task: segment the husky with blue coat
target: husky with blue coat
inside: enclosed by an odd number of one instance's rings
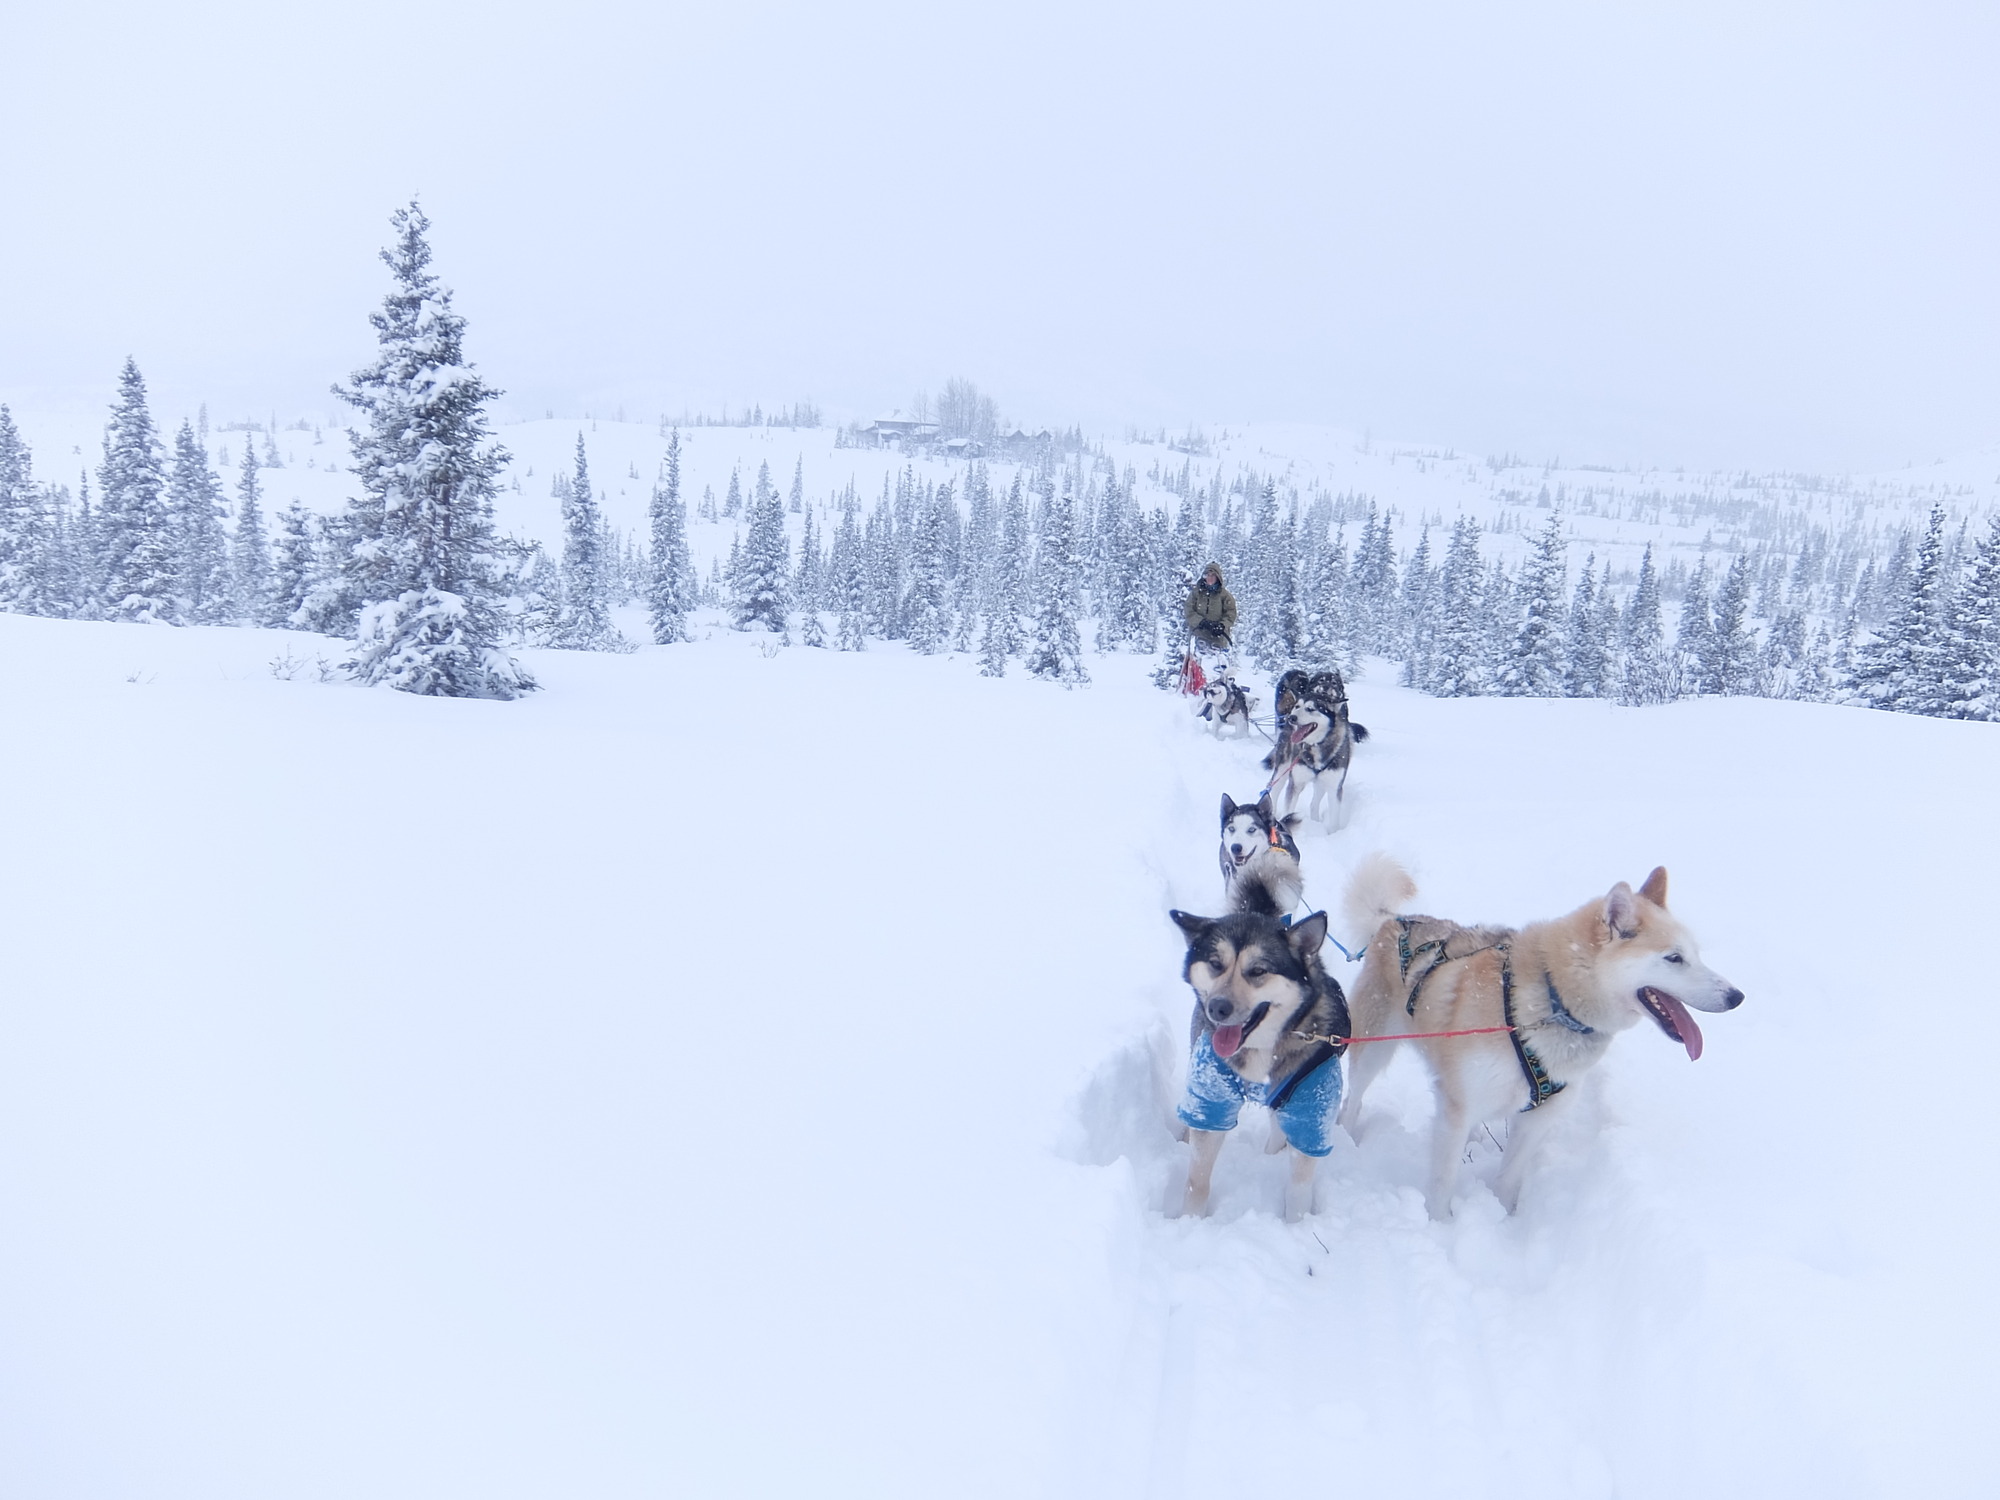
[[[1264,1105],[1273,1115],[1267,1150],[1293,1153],[1284,1216],[1295,1221],[1311,1209],[1316,1161],[1330,1153],[1341,1092],[1340,1059],[1351,1031],[1341,986],[1323,970],[1318,956],[1328,928],[1324,912],[1290,924],[1284,919],[1264,868],[1250,867],[1235,879],[1231,899],[1238,909],[1215,919],[1176,911],[1169,914],[1188,940],[1182,973],[1194,993],[1187,1089],[1176,1114],[1193,1147],[1187,1179],[1177,1212],[1198,1215],[1207,1213],[1212,1172],[1226,1134],[1235,1128],[1244,1102]]]

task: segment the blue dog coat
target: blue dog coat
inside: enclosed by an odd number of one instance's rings
[[[1237,1124],[1243,1102],[1266,1103],[1273,1085],[1249,1083],[1218,1056],[1207,1033],[1196,1042],[1190,1060],[1187,1092],[1177,1111],[1179,1119],[1190,1127],[1206,1131],[1229,1131]],[[1328,1057],[1297,1084],[1275,1115],[1287,1143],[1305,1155],[1322,1158],[1331,1152],[1333,1119],[1343,1095],[1339,1057]],[[1284,1078],[1275,1081],[1282,1088]]]

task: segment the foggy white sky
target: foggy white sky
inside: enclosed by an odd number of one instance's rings
[[[119,361],[134,353],[165,410],[328,410],[325,386],[367,358],[388,212],[420,191],[479,363],[518,413],[795,400],[868,413],[960,372],[982,383],[1012,415],[1093,425],[1301,419],[1536,457],[1879,468],[2000,440],[2000,7],[1968,5],[1039,4],[424,5],[14,4],[3,11],[7,82],[0,89],[0,396],[26,408],[107,403]]]

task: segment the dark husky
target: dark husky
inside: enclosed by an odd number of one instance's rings
[[[1189,940],[1182,973],[1194,992],[1188,1086],[1177,1116],[1190,1132],[1193,1152],[1178,1213],[1200,1215],[1207,1211],[1212,1171],[1225,1134],[1235,1126],[1242,1102],[1264,1103],[1273,1113],[1273,1130],[1266,1150],[1292,1149],[1294,1156],[1285,1202],[1286,1218],[1295,1220],[1310,1210],[1316,1160],[1329,1153],[1341,1091],[1340,1059],[1350,1032],[1345,996],[1318,961],[1328,922],[1323,912],[1288,926],[1271,914],[1246,910],[1211,919],[1176,911],[1169,914]]]
[[[1338,671],[1309,672],[1292,668],[1279,677],[1276,690],[1277,742],[1261,763],[1273,773],[1273,789],[1280,788],[1286,814],[1293,812],[1303,787],[1312,786],[1311,816],[1331,827],[1322,810],[1325,800],[1325,776],[1333,777],[1335,811],[1341,802],[1354,745],[1369,737],[1365,726],[1351,722],[1344,684]]]
[[[1279,819],[1273,812],[1268,790],[1253,804],[1238,804],[1227,794],[1222,795],[1219,861],[1231,910],[1254,910],[1278,917],[1297,908],[1303,896],[1303,885],[1294,830],[1301,819],[1297,813]]]

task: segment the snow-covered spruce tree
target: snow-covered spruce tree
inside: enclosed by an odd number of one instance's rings
[[[1080,562],[1075,553],[1073,500],[1067,473],[1059,496],[1045,492],[1034,570],[1035,621],[1033,638],[1027,650],[1026,665],[1031,676],[1072,685],[1087,683],[1077,618],[1080,592]]]
[[[429,270],[428,220],[415,202],[393,214],[396,245],[382,254],[395,282],[380,311],[370,316],[380,344],[377,359],[334,393],[358,410],[362,422],[349,436],[361,497],[350,499],[344,573],[358,611],[352,671],[362,681],[423,695],[510,699],[537,685],[500,646],[504,626],[492,550],[492,497],[507,454],[490,441],[485,405],[499,394],[478,376],[463,354],[465,320],[452,309],[451,294]]]
[[[1517,629],[1518,611],[1514,579],[1502,563],[1498,559],[1484,570],[1482,591],[1477,610],[1482,692],[1491,693],[1509,658]]]
[[[1902,595],[1890,617],[1872,639],[1859,649],[1852,687],[1861,702],[1892,711],[1935,715],[1947,708],[1943,643],[1947,594],[1943,569],[1945,511],[1940,503],[1934,506],[1911,565],[1902,574]]]
[[[1521,612],[1496,686],[1504,696],[1561,696],[1564,684],[1566,564],[1560,512],[1553,509],[1517,582],[1516,595]]]
[[[909,643],[919,654],[936,654],[946,649],[951,624],[947,599],[946,558],[944,552],[943,507],[954,504],[948,481],[934,498],[917,500],[913,516],[908,568],[908,584],[902,614]]]
[[[868,601],[865,558],[856,505],[844,506],[828,559],[828,606],[837,614],[836,649],[843,651],[857,651],[865,648]]]
[[[9,606],[0,600],[0,607],[51,617],[76,617],[87,613],[87,531],[72,510],[67,486],[51,485],[37,488],[39,507],[30,532],[33,548],[27,571],[28,591]]]
[[[1613,582],[1611,563],[1607,560],[1596,588],[1594,614],[1596,635],[1604,655],[1603,670],[1598,689],[1599,696],[1616,697],[1622,680],[1624,624]]]
[[[7,406],[0,403],[0,610],[22,613],[42,613],[36,606],[46,581],[41,576],[44,549],[42,502],[33,478],[31,449],[21,436]]]
[[[1710,604],[1707,559],[1703,557],[1688,580],[1683,596],[1674,654],[1674,665],[1679,695],[1696,695],[1716,691],[1709,670],[1713,624]]]
[[[1946,717],[1982,720],[2000,719],[2000,515],[1994,516],[1977,547],[1968,572],[1953,594],[1940,660],[1941,711]]]
[[[1426,526],[1421,529],[1418,547],[1412,554],[1403,572],[1400,607],[1408,625],[1405,658],[1401,678],[1404,686],[1419,686],[1428,679],[1430,664],[1435,655],[1437,634],[1436,603],[1441,585],[1437,569],[1432,565],[1428,531]]]
[[[227,538],[222,525],[223,503],[221,488],[190,421],[184,420],[175,438],[173,462],[168,485],[168,503],[173,516],[179,562],[178,573],[179,620],[187,624],[218,624],[233,617],[233,592],[229,575]]]
[[[1158,615],[1154,600],[1158,590],[1154,581],[1161,566],[1155,538],[1164,535],[1164,516],[1150,518],[1129,502],[1122,516],[1118,539],[1122,550],[1119,563],[1126,581],[1120,593],[1120,636],[1128,650],[1148,655],[1158,648]]]
[[[1026,608],[1027,559],[1030,541],[1028,514],[1021,477],[1017,472],[1001,510],[997,551],[993,554],[985,606],[984,627],[980,641],[981,673],[993,677],[1003,676],[1007,660],[1024,649],[1019,621]]]
[[[561,649],[607,651],[630,650],[630,645],[611,622],[611,560],[607,553],[602,516],[590,478],[583,433],[577,433],[573,474],[559,495],[564,531],[561,604],[548,644]]]
[[[1352,569],[1350,621],[1354,621],[1357,648],[1395,657],[1403,652],[1405,623],[1400,614],[1392,511],[1378,514],[1373,503],[1356,550]]]
[[[746,630],[755,625],[780,636],[788,636],[788,594],[789,546],[785,533],[783,503],[766,483],[760,483],[760,494],[750,507],[748,532],[731,577],[731,607],[735,629]]]
[[[697,585],[687,538],[687,512],[681,496],[681,446],[677,427],[671,431],[661,473],[652,491],[649,510],[651,528],[648,584],[645,595],[655,643],[672,644],[688,640],[686,618],[695,605]]]
[[[311,516],[296,499],[279,517],[270,587],[270,609],[274,624],[287,628],[308,629],[302,614],[313,584],[316,558],[315,537]]]
[[[1633,706],[1670,702],[1676,695],[1676,675],[1666,650],[1661,615],[1660,586],[1650,543],[1645,549],[1634,594],[1625,613],[1624,668],[1618,697],[1622,703]]]
[[[134,361],[128,357],[120,378],[120,393],[107,428],[99,474],[100,497],[95,523],[102,570],[103,615],[112,620],[167,623],[175,619],[177,571],[175,520],[167,502],[164,457],[147,405],[145,384]]]
[[[1478,609],[1482,593],[1483,570],[1479,554],[1480,527],[1472,517],[1461,515],[1455,523],[1440,581],[1439,616],[1428,680],[1415,684],[1438,697],[1474,696],[1483,690],[1484,679]]]
[[[1607,667],[1607,642],[1598,630],[1594,552],[1587,557],[1571,599],[1565,636],[1564,655],[1563,693],[1571,697],[1595,697],[1603,694]]]
[[[236,522],[230,545],[229,574],[232,613],[238,620],[253,627],[281,623],[282,617],[274,617],[271,561],[261,505],[261,490],[253,455],[247,445],[238,477]]]
[[[803,459],[801,454],[795,462],[795,469],[786,509],[790,513],[801,513],[804,507],[803,500]]]
[[[1727,695],[1746,695],[1757,691],[1757,644],[1748,616],[1750,584],[1748,555],[1739,553],[1733,560],[1716,595],[1715,607],[1708,638],[1704,677],[1711,692]]]

